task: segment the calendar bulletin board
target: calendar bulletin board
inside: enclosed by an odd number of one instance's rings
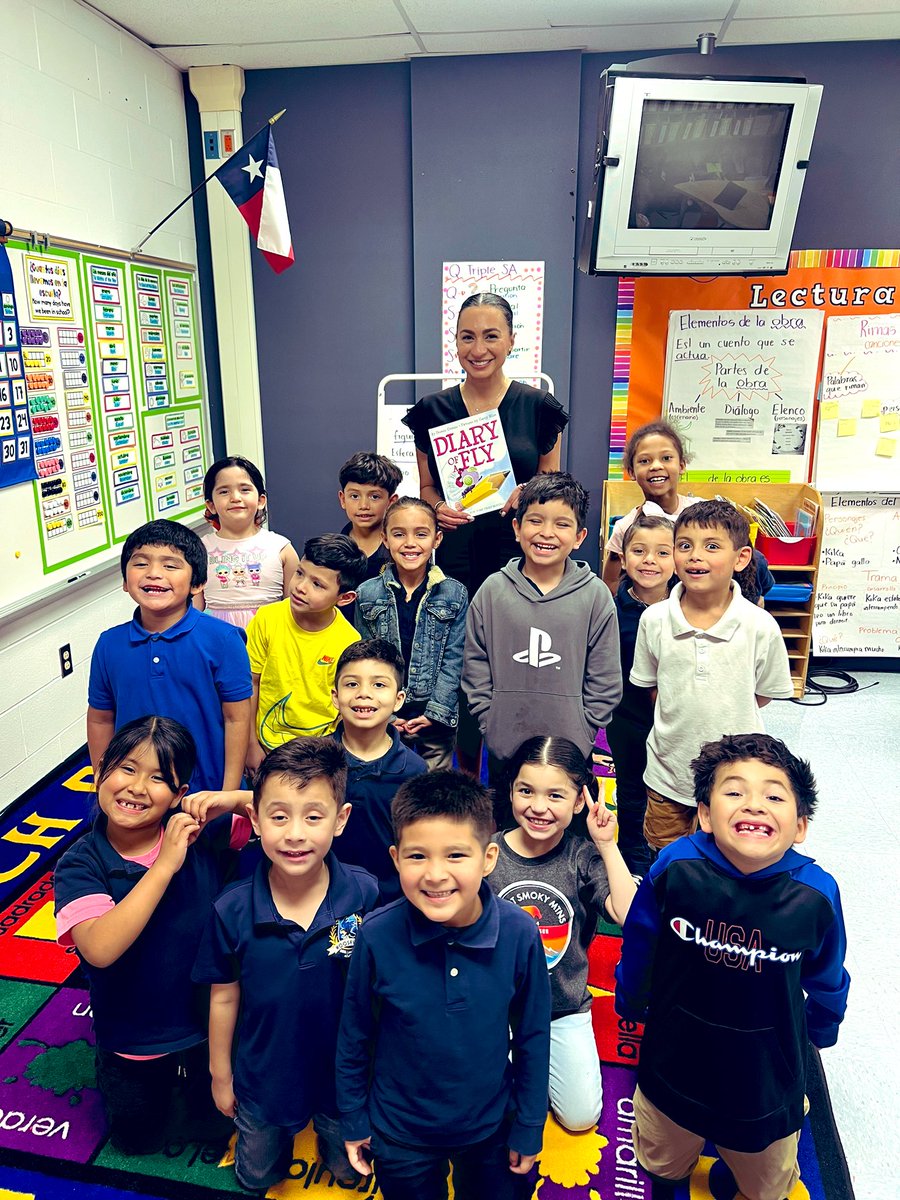
[[[153,518],[189,519],[203,511],[202,481],[209,461],[209,437],[196,277],[192,266],[71,243],[37,245],[16,234],[0,251],[3,344],[0,348],[0,505],[2,536],[0,618],[47,597],[118,561],[121,542],[136,528]]]

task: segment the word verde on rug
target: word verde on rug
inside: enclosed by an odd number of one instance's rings
[[[55,944],[52,863],[87,826],[92,799],[90,769],[82,754],[0,816],[0,1197],[4,1200],[110,1200],[138,1196],[171,1200],[210,1200],[244,1194],[233,1175],[231,1151],[180,1139],[178,1107],[174,1105],[170,1132],[164,1151],[147,1157],[127,1157],[109,1147],[102,1104],[96,1087],[91,1009],[77,954]],[[602,1069],[604,1102],[601,1121],[595,1130],[571,1135],[548,1116],[535,1191],[536,1200],[652,1200],[649,1180],[636,1163],[630,1133],[635,1072],[640,1050],[641,1026],[618,1018],[613,1007],[614,970],[621,946],[616,926],[602,926],[592,946],[590,984],[594,994],[593,1027]],[[801,1179],[788,1200],[853,1200],[818,1054],[812,1051],[809,1070],[810,1113],[800,1139]],[[266,1194],[276,1200],[345,1195],[380,1197],[376,1176],[358,1185],[338,1184],[317,1156],[312,1129],[297,1134],[289,1177]],[[679,1200],[737,1200],[732,1179],[709,1145]]]

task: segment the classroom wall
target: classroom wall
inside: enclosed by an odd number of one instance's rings
[[[0,113],[0,215],[17,227],[118,248],[131,248],[190,188],[182,75],[151,50],[73,0],[18,0],[4,6],[0,66],[4,82]],[[84,744],[88,663],[98,634],[109,625],[129,618],[131,606],[116,572],[67,591],[56,600],[4,624],[0,644],[0,809]],[[150,254],[196,263],[193,217],[188,205],[146,248]],[[71,644],[75,670],[66,680],[60,679],[59,646]],[[2,528],[3,494],[0,490],[0,524]],[[0,533],[7,550],[9,531]]]
[[[561,53],[418,59],[409,64],[247,72],[244,125],[251,130],[282,106],[289,109],[276,132],[297,257],[294,268],[277,278],[258,255],[253,256],[265,444],[274,527],[299,540],[341,520],[334,497],[336,466],[355,449],[374,445],[376,384],[385,373],[439,370],[440,265],[443,259],[524,257],[548,260],[544,362],[570,415],[567,464],[595,493],[584,555],[597,566],[600,486],[606,471],[617,280],[583,276],[574,265],[592,169],[601,71],[609,64],[652,56],[653,52]],[[748,73],[800,74],[826,87],[794,244],[799,247],[888,246],[897,243],[894,165],[888,141],[896,123],[896,42],[865,42],[721,49],[716,56],[739,62]],[[314,454],[304,454],[307,427],[320,413]]]

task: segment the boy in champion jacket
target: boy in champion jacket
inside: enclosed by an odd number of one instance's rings
[[[666,846],[640,886],[624,926],[622,958],[617,970],[616,1009],[622,1016],[645,1023],[635,1096],[633,1138],[638,1160],[654,1179],[654,1198],[673,1195],[677,1183],[690,1176],[706,1139],[713,1142],[747,1200],[784,1200],[799,1177],[797,1145],[804,1115],[807,1039],[820,1048],[834,1045],[846,1006],[849,977],[843,965],[846,942],[837,884],[830,875],[791,847],[803,841],[817,800],[811,768],[772,736],[756,733],[732,736],[704,745],[693,766],[700,831]]]
[[[476,715],[492,758],[492,782],[503,764],[526,738],[550,733],[571,739],[588,757],[598,728],[606,725],[622,694],[617,618],[609,591],[586,563],[569,559],[585,538],[588,495],[582,485],[565,472],[553,472],[534,477],[521,490],[513,525],[523,556],[491,575],[476,593],[468,612],[462,681],[472,712]]]

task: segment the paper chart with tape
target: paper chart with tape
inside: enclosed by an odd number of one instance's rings
[[[831,317],[827,320],[815,466],[816,485],[821,489],[863,489],[875,491],[896,488],[900,474],[900,313]]]

